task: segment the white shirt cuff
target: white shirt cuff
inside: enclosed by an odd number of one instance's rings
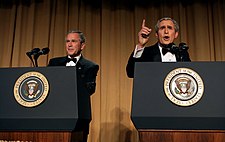
[[[137,45],[136,45],[133,56],[135,58],[140,58],[141,57],[144,50],[144,46],[143,48],[138,48]]]

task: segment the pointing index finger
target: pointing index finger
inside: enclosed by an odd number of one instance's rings
[[[143,19],[142,26],[142,28],[145,27],[145,19]]]

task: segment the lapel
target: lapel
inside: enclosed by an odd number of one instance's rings
[[[161,62],[162,60],[161,55],[158,44],[157,42],[155,45],[152,46],[154,47],[153,50],[154,54],[153,52],[154,57],[153,55],[153,61],[156,62]]]
[[[76,65],[77,75],[80,75],[81,77],[81,78],[85,76],[84,72],[85,68],[85,60],[82,55],[81,56]]]
[[[67,56],[63,57],[59,60],[59,65],[62,66],[66,66],[67,62]]]

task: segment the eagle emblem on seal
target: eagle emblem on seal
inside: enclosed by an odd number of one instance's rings
[[[33,80],[31,80],[27,82],[25,86],[25,95],[30,99],[36,98],[36,97],[40,91],[41,90],[38,90],[39,83],[38,85],[37,81]]]
[[[175,92],[178,94],[183,94],[190,95],[189,89],[190,89],[191,84],[191,80],[187,78],[179,78],[175,80],[176,85],[175,90]]]

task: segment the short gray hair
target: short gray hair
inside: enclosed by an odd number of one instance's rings
[[[175,30],[175,32],[179,32],[179,26],[177,22],[173,19],[169,17],[164,17],[158,20],[156,25],[155,26],[155,32],[158,33],[160,21],[161,22],[165,20],[169,20],[173,22]]]
[[[78,30],[69,30],[71,31],[67,32],[66,36],[67,35],[71,33],[77,33],[78,34],[80,38],[80,42],[83,43],[85,43],[86,39],[86,36],[85,38],[84,33]]]

